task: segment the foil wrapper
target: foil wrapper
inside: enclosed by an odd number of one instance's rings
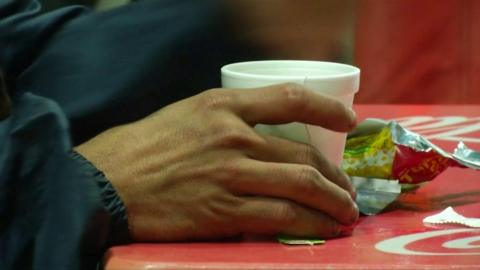
[[[434,144],[427,139],[416,133],[412,132],[393,121],[389,122],[379,119],[368,119],[363,122],[348,136],[343,158],[342,168],[351,176],[352,183],[357,188],[357,203],[361,212],[368,215],[373,215],[378,213],[386,207],[398,197],[402,191],[412,190],[433,179],[449,167],[459,167],[480,170],[480,152],[468,148],[463,142],[459,142],[453,153],[449,153]]]
[[[369,178],[357,177],[351,177],[352,184],[356,189],[357,196],[356,197],[356,203],[359,208],[360,212],[366,215],[374,215],[380,212],[391,203],[396,200],[401,193],[401,186],[397,180],[390,180]]]
[[[465,167],[480,170],[480,153],[467,147],[464,143],[460,142],[453,153],[448,153],[420,135],[404,128],[394,121],[388,122],[378,119],[368,119],[359,125],[359,128],[349,135],[347,140],[342,167],[349,175],[369,178],[398,180],[400,184],[417,184],[431,180],[449,167]]]

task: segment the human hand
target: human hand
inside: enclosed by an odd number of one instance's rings
[[[257,89],[213,89],[170,105],[139,121],[109,129],[75,149],[104,172],[117,190],[127,209],[130,232],[133,239],[139,241],[172,241],[226,237],[246,233],[274,234],[285,233],[293,235],[330,237],[337,236],[345,225],[352,225],[358,217],[358,209],[353,200],[354,192],[346,175],[311,146],[257,133],[253,128],[256,123],[274,124],[292,122],[301,122],[319,125],[333,130],[345,132],[355,127],[355,115],[339,102],[304,89],[297,84],[283,84]]]

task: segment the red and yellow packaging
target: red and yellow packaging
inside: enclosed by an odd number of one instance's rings
[[[350,176],[356,176],[370,178],[398,180],[400,184],[417,184],[431,180],[449,167],[469,167],[475,169],[480,169],[480,153],[467,148],[463,143],[459,144],[453,154],[447,153],[423,137],[404,128],[394,121],[388,123],[377,119],[370,119],[360,125],[358,130],[348,137],[344,153],[343,168]]]

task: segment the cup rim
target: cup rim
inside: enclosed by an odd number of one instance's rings
[[[228,76],[240,78],[270,79],[272,80],[280,78],[289,79],[303,79],[307,76],[297,75],[274,75],[258,74],[239,71],[234,69],[234,68],[251,65],[253,64],[258,65],[281,64],[286,64],[291,65],[295,64],[312,65],[326,65],[334,67],[341,67],[346,69],[350,69],[343,72],[339,72],[338,74],[318,75],[309,75],[308,78],[310,80],[321,79],[338,79],[347,78],[359,75],[360,69],[352,65],[334,62],[323,61],[305,60],[261,60],[259,61],[254,61],[238,62],[225,65],[221,68],[221,73]]]

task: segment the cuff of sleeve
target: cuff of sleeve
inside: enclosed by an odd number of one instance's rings
[[[93,164],[77,152],[72,150],[71,156],[75,160],[83,164],[88,174],[92,176],[92,178],[98,186],[103,205],[110,215],[110,232],[106,241],[106,245],[107,247],[124,244],[131,242],[129,234],[127,214],[126,209],[121,199],[118,195],[115,189],[111,183],[101,171],[96,168]]]

